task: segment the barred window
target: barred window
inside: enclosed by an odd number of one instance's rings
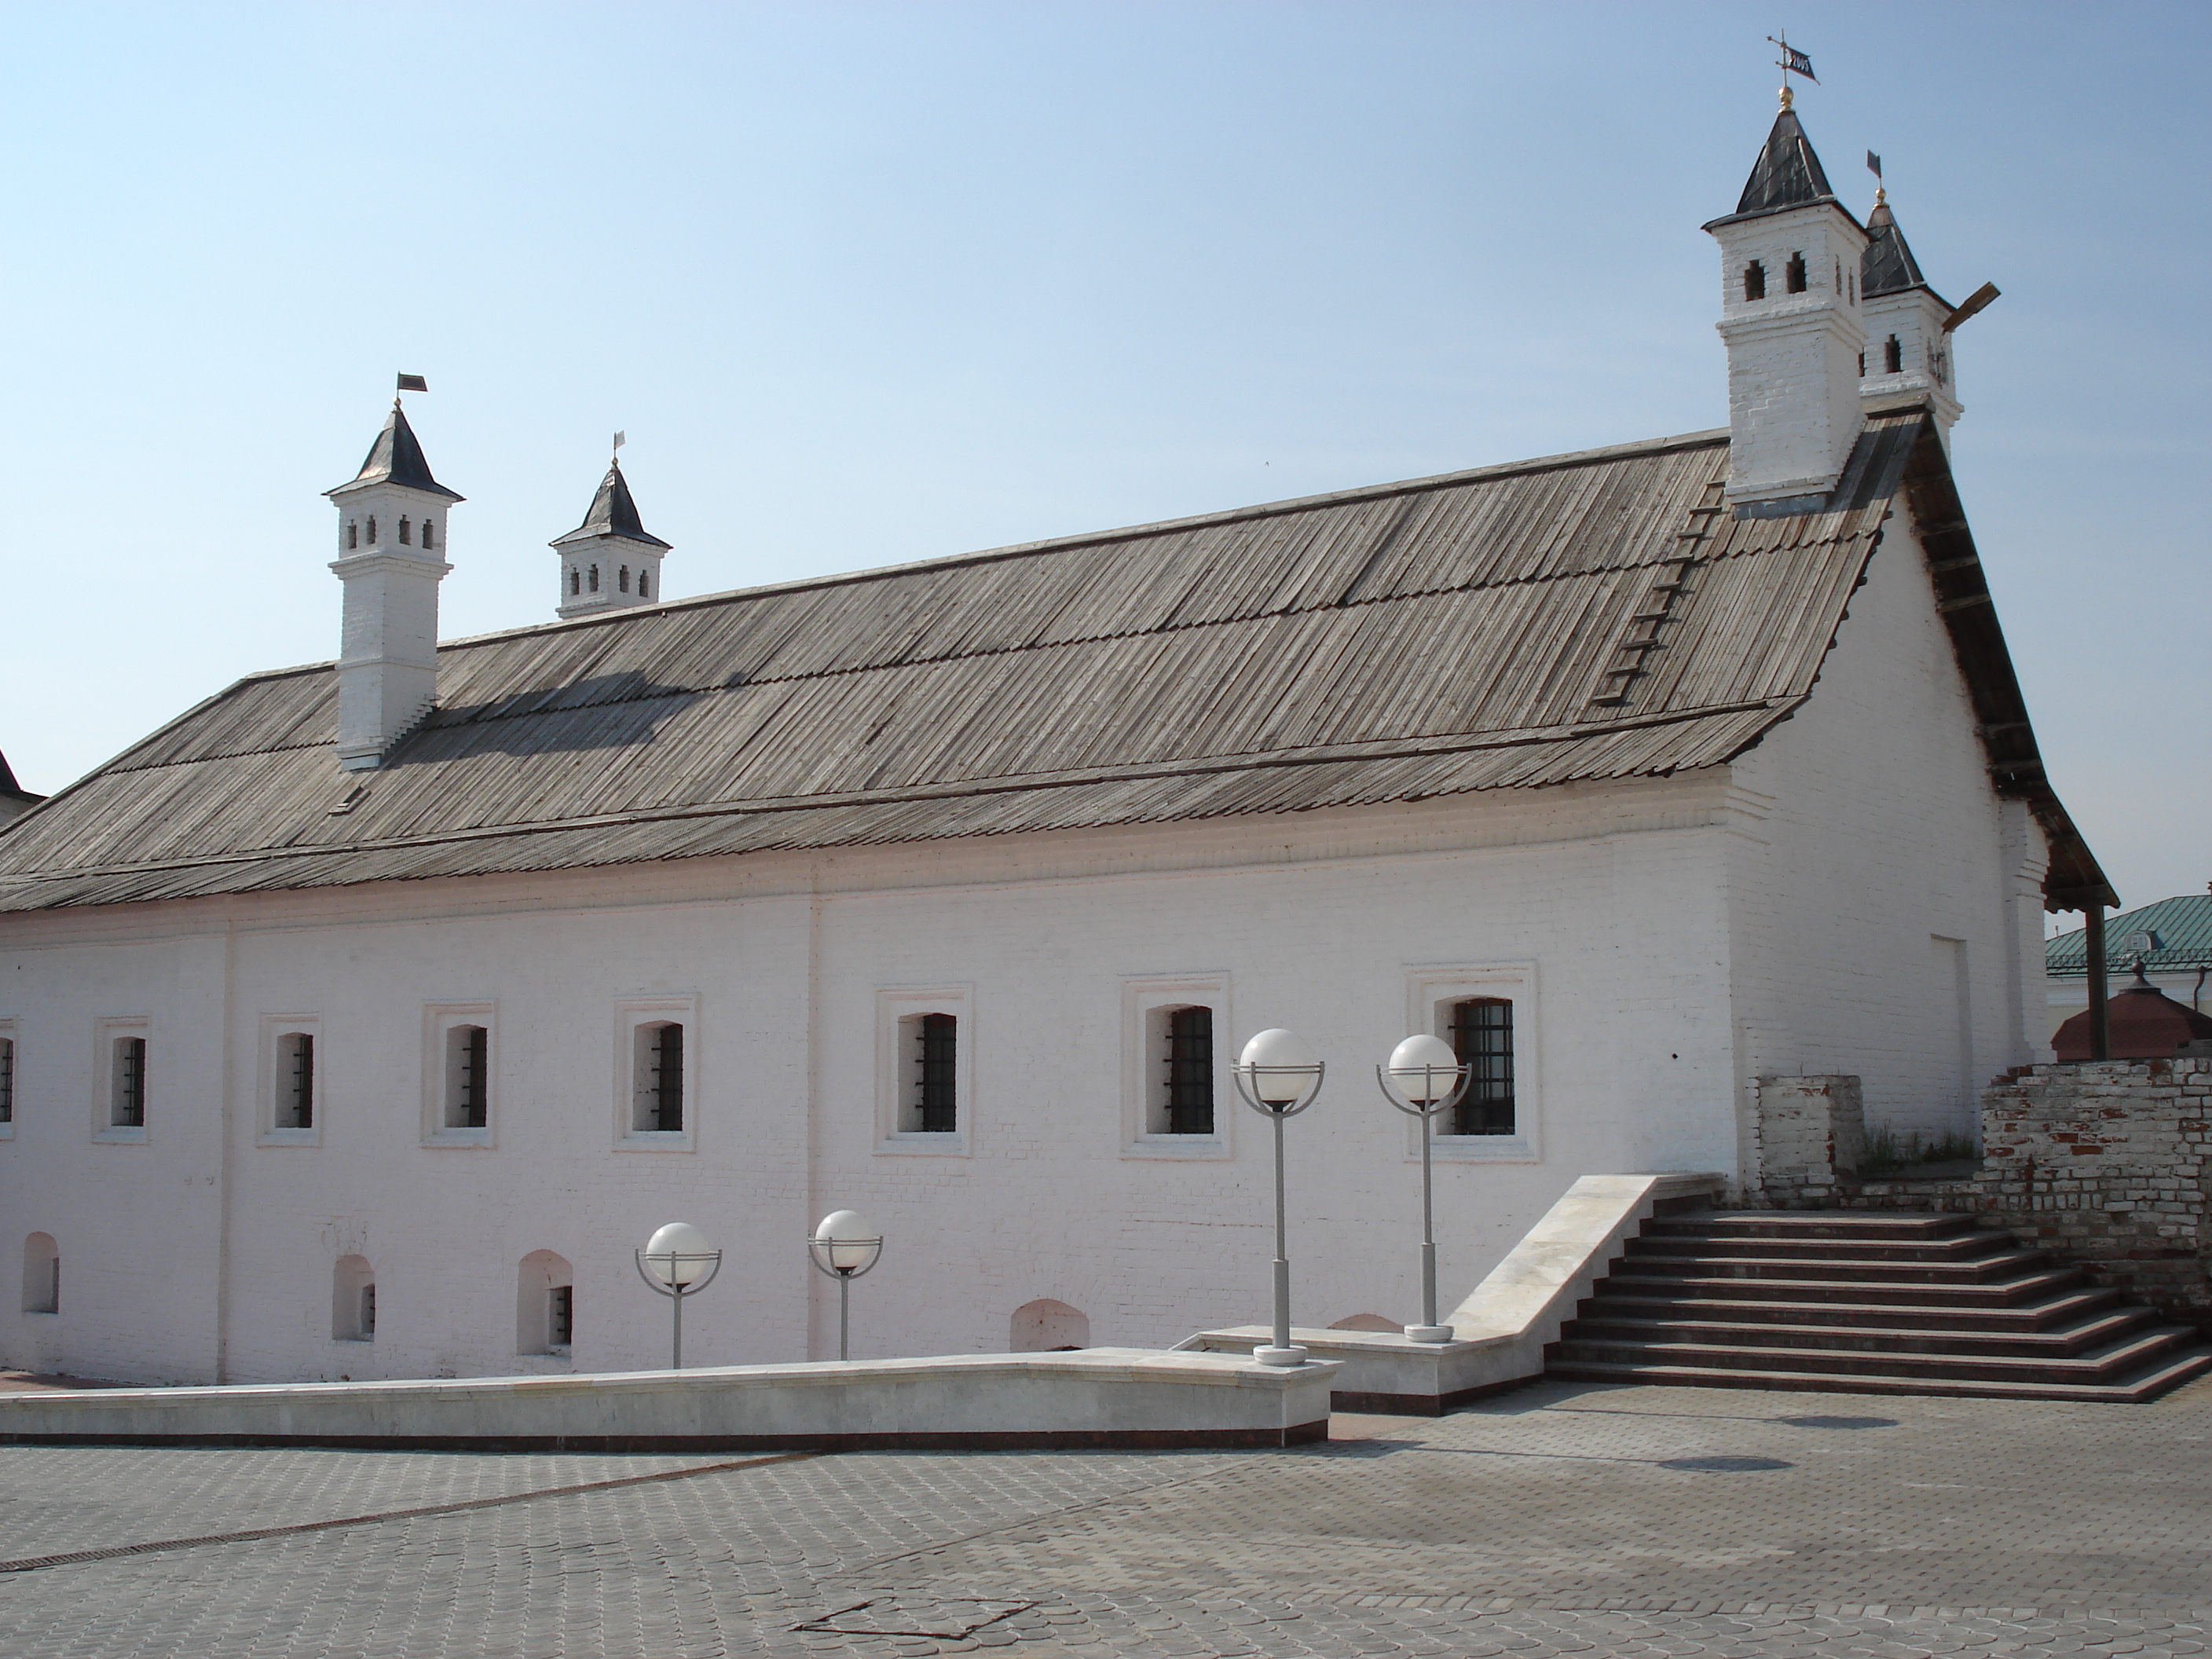
[[[1515,1133],[1513,1005],[1510,1000],[1487,997],[1461,1000],[1451,1006],[1451,1042],[1458,1063],[1473,1068],[1468,1089],[1454,1114],[1450,1133],[1462,1135],[1510,1135]]]
[[[444,1127],[482,1129],[488,1125],[489,1084],[488,1029],[481,1025],[465,1024],[451,1026],[447,1034],[447,1068]]]
[[[113,1040],[110,1127],[123,1128],[143,1128],[145,1121],[147,1042],[143,1036],[123,1036]]]
[[[684,1128],[684,1026],[678,1022],[652,1022],[635,1027],[633,1131],[679,1133]]]
[[[15,1043],[12,1038],[0,1036],[0,1123],[11,1123],[13,1120],[15,1055]]]
[[[908,1016],[900,1022],[908,1070],[908,1097],[901,1114],[900,1130],[908,1133],[952,1133],[957,1127],[957,1073],[958,1020],[956,1016],[940,1012]]]
[[[308,1032],[291,1032],[282,1035],[278,1042],[277,1096],[273,1121],[276,1128],[305,1129],[313,1127],[315,1090],[315,1037]]]
[[[1210,1135],[1214,1133],[1212,1009],[1206,1006],[1184,1006],[1168,1011],[1165,1024],[1165,1053],[1162,1058],[1166,1082],[1166,1133],[1173,1134]]]

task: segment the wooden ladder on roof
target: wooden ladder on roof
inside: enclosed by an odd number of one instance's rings
[[[1726,511],[1723,477],[1705,485],[1700,502],[1686,510],[1687,526],[1674,534],[1674,548],[1657,561],[1657,578],[1649,588],[1643,606],[1628,619],[1624,637],[1613,647],[1587,702],[1594,708],[1620,709],[1629,704],[1635,684],[1647,673],[1646,662],[1650,653],[1668,648],[1662,633],[1668,625],[1679,622],[1690,594],[1692,572],[1703,562],[1705,544],[1711,538],[1715,524]]]

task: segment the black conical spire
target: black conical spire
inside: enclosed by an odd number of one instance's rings
[[[465,499],[439,483],[431,473],[419,442],[407,421],[397,398],[386,422],[369,451],[357,476],[341,489],[371,483],[389,483],[459,501]]]
[[[617,462],[611,464],[599,488],[582,525],[550,544],[558,546],[573,540],[611,536],[665,550],[672,545],[645,531],[630,491]]]
[[[1786,101],[1771,128],[1767,142],[1749,177],[1735,211],[1739,216],[1802,205],[1833,197],[1820,161],[1792,109]]]
[[[1860,288],[1861,296],[1868,298],[1928,285],[1885,198],[1880,196],[1866,223],[1870,240],[1862,258]]]

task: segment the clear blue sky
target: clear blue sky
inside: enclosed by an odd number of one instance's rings
[[[231,5],[9,5],[5,271],[8,498],[0,742],[28,788],[52,791],[244,672],[333,656],[339,616],[325,490],[358,466],[400,368],[429,376],[413,413],[438,476],[471,498],[453,517],[444,631],[454,636],[550,618],[557,536],[580,519],[617,426],[647,526],[675,544],[665,582],[678,595],[942,554],[1723,424],[1714,249],[1698,225],[1731,208],[1774,107],[1766,34],[1784,22],[1821,72],[1799,106],[1837,187],[1863,213],[1880,149],[1899,216],[1934,285],[1954,301],[1992,278],[2005,296],[1960,333],[1957,470],[2055,780],[2130,903],[2202,889],[2212,874],[2212,625],[2207,625],[2207,108],[2212,9],[2196,4],[1001,3]]]

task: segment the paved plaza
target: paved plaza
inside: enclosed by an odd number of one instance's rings
[[[1012,1656],[1666,1656],[2168,1654],[2203,1652],[2212,1604],[2212,1380],[2149,1406],[2125,1407],[1544,1383],[1440,1419],[1340,1419],[1330,1444],[1270,1453],[935,1453],[690,1458],[0,1447],[0,1655],[45,1656],[534,1656],[911,1655],[1003,1649]]]

